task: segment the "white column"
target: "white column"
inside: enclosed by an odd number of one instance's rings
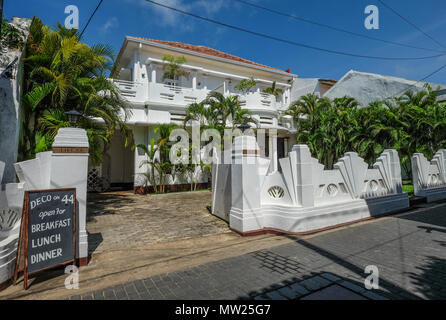
[[[152,83],[156,83],[157,73],[156,68],[157,70],[157,65],[152,63],[150,64],[151,76],[150,82]]]
[[[265,129],[257,129],[257,142],[259,146],[260,150],[260,156],[262,157],[266,157],[265,153],[266,149],[265,145],[266,143]]]
[[[197,71],[193,71],[192,74],[192,89],[195,90],[197,89]]]
[[[132,74],[133,79],[132,80],[136,82],[139,82],[140,76],[139,78],[140,70],[139,71],[140,67],[138,56],[138,52],[136,51],[134,52],[133,63],[133,76]]]
[[[269,132],[269,156],[273,165],[272,166],[272,171],[274,172],[278,170],[278,163],[277,144],[277,130],[275,129],[270,129]]]
[[[203,73],[202,77],[203,89],[206,90],[207,90],[207,75],[204,75]]]
[[[60,128],[52,146],[53,149],[50,180],[51,188],[76,188],[77,207],[78,239],[78,250],[77,257],[81,265],[86,265],[88,256],[88,237],[86,229],[87,186],[88,164],[89,155],[88,151],[89,145],[88,138],[85,130],[78,128]]]

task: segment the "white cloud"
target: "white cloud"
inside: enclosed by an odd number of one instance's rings
[[[214,15],[228,4],[223,0],[196,0],[192,1],[184,0],[157,0],[155,1],[166,5],[167,6],[190,12],[196,12],[208,16]],[[136,4],[148,9],[150,9],[156,14],[152,17],[158,21],[161,26],[165,26],[191,30],[193,28],[190,23],[186,24],[183,22],[184,15],[167,8],[162,7],[143,0],[125,0],[128,2]]]
[[[114,28],[119,26],[119,22],[117,18],[116,17],[112,17],[107,20],[105,24],[100,27],[100,32],[103,34],[107,33],[110,29]]]

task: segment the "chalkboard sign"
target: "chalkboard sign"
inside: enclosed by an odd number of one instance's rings
[[[29,191],[25,192],[25,196],[22,216],[22,220],[14,279],[15,284],[19,272],[24,271],[24,285],[26,290],[28,286],[28,275],[57,266],[75,262],[76,244],[76,188],[70,188],[68,189],[38,190]]]

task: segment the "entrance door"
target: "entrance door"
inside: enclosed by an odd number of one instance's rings
[[[131,188],[133,187],[134,173],[134,153],[131,149],[132,141],[130,141],[129,146],[125,147],[125,139],[120,132],[115,132],[115,134],[111,140],[107,153],[108,157],[108,177],[112,187]]]

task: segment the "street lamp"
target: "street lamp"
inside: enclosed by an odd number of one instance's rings
[[[76,110],[74,109],[64,113],[68,116],[68,120],[71,126],[71,127],[75,127],[75,126],[80,118],[82,117],[82,114]]]

